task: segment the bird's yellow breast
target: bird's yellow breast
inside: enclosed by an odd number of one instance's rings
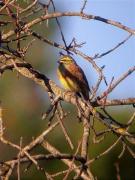
[[[58,77],[61,83],[65,89],[70,90],[76,92],[80,91],[80,88],[79,88],[77,83],[67,76],[65,75],[67,74],[61,73],[61,71],[59,67],[57,71]]]

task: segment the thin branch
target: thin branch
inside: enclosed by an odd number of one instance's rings
[[[84,0],[83,5],[80,12],[81,13],[83,14],[85,8],[87,3],[87,0]]]
[[[54,154],[60,154],[60,152],[50,144],[46,141],[45,140],[42,144],[43,147],[51,153]],[[63,162],[69,167],[71,167],[72,164],[72,168],[73,167],[75,172],[78,174],[80,172],[76,165],[74,165],[76,164],[71,161],[67,159],[62,159]],[[89,177],[83,172],[81,175],[81,177],[85,180],[94,180],[93,176],[92,175],[91,173],[91,177]]]
[[[58,25],[61,36],[64,43],[64,45],[68,51],[67,46],[67,44],[62,30],[61,25],[57,17],[54,19],[56,19],[57,25]],[[56,10],[53,0],[51,0],[51,1],[54,11],[55,14]]]
[[[126,42],[132,37],[132,34],[129,35],[121,42],[116,45],[116,46],[109,50],[101,54],[97,54],[92,58],[94,59],[98,59],[103,57],[104,56],[109,54],[118,48]]]
[[[117,86],[124,80],[132,73],[135,71],[135,66],[134,66],[130,68],[129,67],[128,71],[121,75],[118,79],[113,82],[109,88],[100,95],[98,99],[102,99],[107,96],[105,95],[108,94],[112,92],[115,87],[116,89],[116,85]]]
[[[33,7],[37,4],[38,0],[34,0],[33,3],[32,3],[24,9],[23,8],[20,12],[21,14],[25,12],[25,13],[30,10],[32,10]]]
[[[70,16],[68,17],[73,16],[77,16],[82,18],[82,17],[88,20],[93,20],[91,19],[103,22],[107,24],[109,24],[128,32],[129,32],[129,33],[134,35],[135,34],[135,30],[132,29],[118,22],[111,20],[103,18],[99,16],[90,15],[83,13],[83,14],[79,12],[57,12],[55,13],[51,13],[40,17],[35,19],[32,21],[24,25],[23,29],[21,30],[25,31],[28,28],[32,27],[32,26],[37,24],[48,19],[57,18],[59,17]],[[3,34],[2,39],[5,40],[10,37],[14,35],[16,33],[12,30],[7,33]]]
[[[110,148],[108,148],[103,152],[98,155],[94,158],[86,162],[88,163],[86,163],[87,165],[93,163],[94,161],[107,154],[119,143],[122,138],[122,136],[121,136],[110,146],[108,147]]]

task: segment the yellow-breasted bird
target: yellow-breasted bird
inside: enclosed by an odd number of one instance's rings
[[[83,71],[71,56],[67,55],[62,55],[59,60],[58,62],[59,64],[57,71],[58,77],[61,83],[64,87],[66,89],[72,91],[76,93],[80,96],[81,94],[85,100],[89,100],[89,95],[90,89],[88,83],[88,82],[85,75]]]

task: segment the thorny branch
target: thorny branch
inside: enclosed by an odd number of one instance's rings
[[[123,81],[132,73],[135,71],[135,66],[131,67],[117,79],[112,79],[111,83],[108,85],[105,77],[103,73],[103,67],[98,67],[96,63],[95,59],[101,58],[111,53],[124,44],[131,36],[135,35],[135,30],[128,27],[118,22],[100,17],[84,13],[88,1],[85,0],[79,12],[57,12],[54,1],[50,0],[45,4],[39,3],[35,0],[24,8],[19,5],[16,1],[3,0],[0,4],[0,13],[8,17],[7,20],[3,19],[0,23],[1,27],[4,28],[9,24],[13,23],[13,27],[9,28],[9,32],[0,31],[0,73],[1,77],[4,72],[8,70],[15,70],[23,76],[33,81],[40,86],[47,92],[50,99],[50,106],[47,111],[43,115],[43,119],[49,118],[50,126],[42,132],[42,133],[29,143],[23,147],[22,144],[22,139],[20,139],[20,144],[18,145],[5,138],[3,118],[3,108],[0,103],[0,142],[18,151],[15,158],[4,162],[0,162],[0,177],[5,180],[8,180],[16,168],[18,179],[21,179],[22,174],[21,173],[20,168],[24,163],[28,165],[27,171],[32,164],[48,179],[52,179],[62,174],[65,180],[74,170],[74,179],[81,177],[82,179],[91,180],[95,179],[90,169],[89,165],[110,152],[118,143],[122,143],[123,147],[119,157],[122,157],[126,149],[127,149],[133,158],[135,158],[135,154],[131,146],[135,144],[135,133],[129,131],[135,120],[135,112],[131,117],[129,121],[125,124],[121,124],[118,119],[114,119],[106,110],[106,106],[129,105],[135,105],[135,97],[124,99],[115,99],[109,100],[108,95]],[[29,39],[27,37],[33,37],[56,48],[63,50],[68,54],[75,54],[82,57],[82,59],[89,61],[92,66],[98,75],[98,80],[95,86],[91,90],[90,102],[85,101],[74,93],[61,88],[44,74],[41,73],[33,68],[32,64],[28,63],[25,57],[27,51],[29,51],[29,47],[33,42],[33,40],[28,43],[27,47],[22,47],[22,42]],[[93,57],[85,54],[76,48],[80,48],[84,43],[77,44],[74,39],[68,46],[60,21],[60,17],[66,17],[79,17],[85,20],[96,20],[116,27],[131,34],[125,39],[109,50],[101,54],[97,54]],[[75,148],[63,122],[68,114],[65,113],[59,101],[64,101],[73,104],[78,111],[78,116],[83,123],[82,127],[83,129],[83,133],[79,144],[76,150],[71,154],[61,153],[55,146],[50,144],[45,138],[47,134],[55,130],[57,126],[60,126],[66,140],[71,148],[71,149]],[[117,138],[115,142],[108,148],[93,158],[89,160],[90,138],[90,132],[93,131],[97,137],[100,136],[104,140],[106,133],[112,132]],[[64,45],[58,43],[48,39],[47,37],[41,35],[32,28],[37,24],[46,21],[48,27],[48,21],[53,19],[55,18]],[[45,168],[41,167],[40,161],[50,160],[49,161],[57,159],[63,162],[68,167],[65,171],[61,171],[54,174],[47,173]],[[96,132],[96,128],[93,123],[95,119],[99,121],[108,128],[100,132]],[[51,154],[32,154],[32,152],[37,146],[41,146]],[[106,84],[106,90],[97,97],[97,92],[103,79]],[[12,41],[16,43],[16,48],[11,48]],[[117,177],[120,177],[118,166],[116,166],[117,173]],[[57,121],[52,123],[52,119],[56,117]],[[53,9],[53,12],[49,13],[51,5]]]

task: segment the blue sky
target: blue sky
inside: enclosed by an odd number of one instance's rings
[[[74,36],[78,42],[87,42],[80,50],[88,55],[93,56],[98,53],[102,53],[112,48],[128,36],[128,33],[122,30],[107,24],[98,21],[90,20],[84,20],[78,17],[65,17],[59,19],[61,24],[64,35],[67,42],[70,43]],[[120,22],[125,25],[135,30],[135,0],[88,0],[87,5],[84,12],[86,13],[95,15],[114,20]],[[125,72],[131,67],[135,65],[135,37],[131,37],[126,43],[110,54],[100,59],[96,60],[96,62],[100,67],[106,65],[104,73],[109,83],[114,75],[115,80],[116,79]],[[120,98],[135,97],[135,73],[133,73],[125,80],[110,94],[109,98]],[[83,0],[54,0],[55,5],[57,11],[80,11],[81,7],[83,3]],[[87,62],[80,57],[74,55],[76,62],[81,66],[85,73],[87,77],[90,86],[94,86],[97,80],[97,73],[93,69],[90,63]],[[53,39],[57,42],[63,44],[59,31],[57,30]],[[98,93],[101,93],[106,87],[103,82]],[[54,71],[54,79],[55,77],[55,69]]]

